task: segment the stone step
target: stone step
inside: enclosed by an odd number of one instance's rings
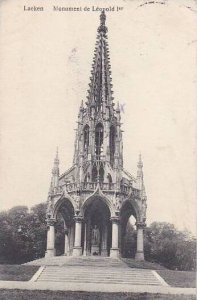
[[[82,276],[84,275],[89,276],[87,275],[94,276],[103,276],[103,273],[101,272],[92,272],[88,271],[84,272],[77,271],[71,272],[65,271],[62,271],[58,272],[59,275],[64,274],[62,275],[75,276]],[[149,277],[152,275],[149,274],[152,274],[147,272],[148,273],[141,272],[143,273],[133,272],[125,272],[124,274],[116,272],[110,272],[105,271],[105,276],[134,276],[143,275],[144,278],[146,276]],[[47,273],[48,275],[52,274],[52,275],[58,271],[45,271],[41,274],[43,274]],[[154,275],[153,274],[152,277],[154,277]]]
[[[131,277],[133,278],[123,278],[125,279],[119,278],[105,278],[107,277],[101,278],[95,278],[87,277],[83,278],[67,277],[61,276],[63,277],[57,276],[58,277],[53,276],[49,277],[50,276],[43,276],[37,281],[42,281],[40,280],[47,281],[64,281],[71,282],[69,281],[84,282],[98,282],[102,283],[109,282],[117,282],[121,283],[130,282],[134,282],[147,283],[157,283],[159,282],[155,279],[145,278],[140,278],[140,279],[136,277],[137,278]]]
[[[82,273],[84,274],[67,274],[59,273],[55,275],[59,277],[65,277],[72,278],[70,277],[77,278],[81,278],[81,276],[85,276],[87,278],[103,278],[103,276],[104,275],[95,273],[97,274],[92,275],[88,273],[89,274]],[[138,278],[139,276],[139,274],[128,274],[123,276],[120,274],[105,274],[104,278],[132,278]],[[140,276],[143,276],[143,279],[148,279],[153,278],[155,277],[147,274],[143,274]],[[54,274],[45,272],[46,273],[42,273],[42,276],[54,277]]]
[[[127,266],[124,262],[119,259],[116,259],[108,257],[94,257],[90,256],[86,257],[84,256],[78,257],[61,256],[57,257],[45,258],[39,259],[31,262],[25,263],[28,265],[36,265],[61,266],[59,265],[68,266],[79,266],[106,267],[106,266],[119,268],[120,267],[127,267]]]
[[[69,280],[53,279],[54,280],[42,279],[38,281],[41,282],[54,282],[71,283],[80,283],[84,284],[88,283],[101,284],[112,284],[135,285],[148,285],[161,286],[161,283],[159,282],[154,281],[154,282],[149,281],[143,282],[141,280],[135,281],[126,281],[122,282],[118,281],[109,281],[111,280],[105,281],[99,281],[81,280]]]
[[[146,278],[152,277],[154,278],[153,272],[152,274],[150,270],[150,273],[136,273],[138,272],[133,273],[129,273],[125,274],[113,272],[114,273],[109,272],[105,272],[105,274],[96,272],[97,271],[91,272],[77,272],[77,270],[74,272],[48,272],[47,270],[41,273],[44,275],[47,274],[47,275],[51,275],[53,276],[54,274],[62,276],[74,276],[78,277],[83,276],[88,276],[92,277],[99,276],[111,277],[113,276],[124,277],[139,276],[143,276],[143,278],[148,277]]]
[[[50,281],[51,282],[69,282],[84,283],[118,284],[122,284],[145,285],[162,285],[161,282],[154,274],[151,270],[131,269],[127,268],[126,271],[124,268],[120,269],[106,267],[106,268],[98,267],[93,269],[88,267],[77,267],[73,266],[73,267],[67,266],[69,267],[46,266],[40,275],[37,279],[38,282]]]

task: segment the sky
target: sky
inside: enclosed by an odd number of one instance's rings
[[[107,20],[110,54],[112,69],[112,78],[115,102],[120,101],[123,127],[124,159],[124,166],[131,174],[136,175],[138,156],[141,151],[144,167],[144,177],[147,194],[147,225],[156,220],[173,223],[180,229],[188,229],[196,234],[196,79],[196,16],[197,8],[194,1],[175,0],[163,1],[120,1],[84,0],[79,1],[63,0],[7,0],[0,3],[1,24],[0,29],[0,57],[1,61],[0,80],[0,202],[0,209],[5,210],[17,205],[26,205],[30,207],[39,203],[46,201],[49,187],[53,162],[57,146],[59,147],[60,169],[62,173],[72,166],[77,115],[81,101],[86,99],[97,29],[99,22],[99,11],[92,11],[92,7],[107,8],[115,6],[123,7],[123,10],[107,12]],[[82,12],[53,12],[53,5],[68,7],[82,7]],[[24,5],[29,6],[35,5],[44,6],[44,12],[24,11]],[[85,6],[90,7],[90,11],[83,11]]]

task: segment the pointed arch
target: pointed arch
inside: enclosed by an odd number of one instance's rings
[[[92,169],[92,182],[97,182],[98,173],[96,165],[94,165]]]
[[[114,126],[113,124],[110,128],[109,142],[110,154],[110,163],[113,167],[114,162],[115,148],[115,139],[116,131]]]
[[[99,182],[102,183],[104,182],[104,169],[103,164],[101,164],[99,170]]]
[[[81,215],[84,216],[85,211],[88,206],[96,199],[100,200],[98,201],[103,201],[107,206],[109,208],[110,214],[111,217],[115,216],[115,209],[112,202],[111,201],[107,196],[102,193],[100,189],[97,189],[94,193],[85,199],[81,208]]]
[[[90,180],[90,173],[89,172],[85,175],[84,179],[84,183],[88,183]]]
[[[99,161],[100,159],[100,158],[103,152],[103,143],[104,131],[102,123],[98,123],[95,128],[95,151],[96,157]]]
[[[112,177],[110,173],[108,173],[107,178],[107,180],[109,185],[109,189],[113,188],[112,187]]]
[[[128,214],[129,216],[129,214],[134,216],[137,222],[138,221],[140,220],[140,215],[138,206],[134,199],[127,198],[122,204],[120,211],[120,215],[125,209],[126,214]]]
[[[132,235],[133,233],[132,240],[132,244],[133,242],[133,237],[136,233],[135,229],[135,225],[138,219],[138,211],[135,204],[131,199],[126,199],[128,200],[124,201],[120,210],[120,233],[121,231],[120,248],[121,254],[123,257],[127,257],[128,253],[132,254],[132,258],[134,256],[136,249],[136,241],[132,247],[133,248],[128,251],[128,246],[130,242],[131,244],[131,231],[130,231],[132,228]],[[134,226],[130,223],[131,218],[134,218]]]
[[[84,152],[87,153],[88,152],[89,142],[89,126],[90,125],[86,124],[83,130],[84,145]]]
[[[53,214],[53,218],[56,219],[57,217],[57,215],[60,209],[63,204],[68,206],[70,210],[70,211],[74,212],[76,208],[75,206],[76,206],[73,199],[72,199],[68,196],[67,195],[63,195],[63,196],[59,198],[56,202],[54,206]]]

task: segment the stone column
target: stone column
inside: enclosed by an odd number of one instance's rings
[[[143,232],[145,225],[144,223],[136,223],[137,229],[137,249],[135,257],[136,260],[143,261],[144,259],[144,245],[143,236]]]
[[[86,255],[89,256],[91,255],[91,222],[89,217],[86,224],[86,231],[87,237],[86,242],[87,242],[86,247],[87,251],[86,249]]]
[[[119,218],[117,217],[113,217],[111,218],[112,224],[112,246],[110,250],[110,257],[117,257],[115,258],[119,257],[119,251],[118,242],[119,238],[118,240],[119,228]]]
[[[69,242],[68,235],[68,231],[69,230],[65,229],[65,244],[64,251],[64,255],[68,256],[69,254]]]
[[[69,242],[69,246],[70,250],[69,248],[70,254],[71,255],[72,255],[74,243],[74,225],[76,224],[72,224],[70,228]]]
[[[85,222],[84,224],[84,243],[83,256],[87,256],[87,226]]]
[[[75,219],[75,236],[73,252],[73,256],[78,256],[82,255],[81,239],[82,229],[82,217],[78,216],[76,216]]]
[[[108,253],[107,252],[107,225],[105,224],[103,225],[102,236],[102,243],[101,252],[101,256],[102,256],[106,257]]]
[[[47,248],[45,253],[45,257],[51,257],[55,256],[55,221],[56,223],[55,219],[51,219],[47,220],[48,231],[47,232]]]

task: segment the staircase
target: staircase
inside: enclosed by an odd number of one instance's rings
[[[83,266],[88,267],[86,266],[93,267],[123,267],[127,268],[127,267],[126,263],[125,263],[119,259],[110,258],[110,257],[90,256],[82,256],[78,257],[68,256],[54,256],[56,257],[44,258],[39,259],[26,263],[25,265],[49,266]]]
[[[38,282],[51,282],[74,283],[81,283],[88,284],[86,283],[101,284],[118,284],[141,285],[153,285],[160,286],[165,284],[156,272],[151,270],[129,268],[125,263],[118,259],[114,259],[105,257],[56,257],[48,259],[47,266],[46,264],[36,280]]]

